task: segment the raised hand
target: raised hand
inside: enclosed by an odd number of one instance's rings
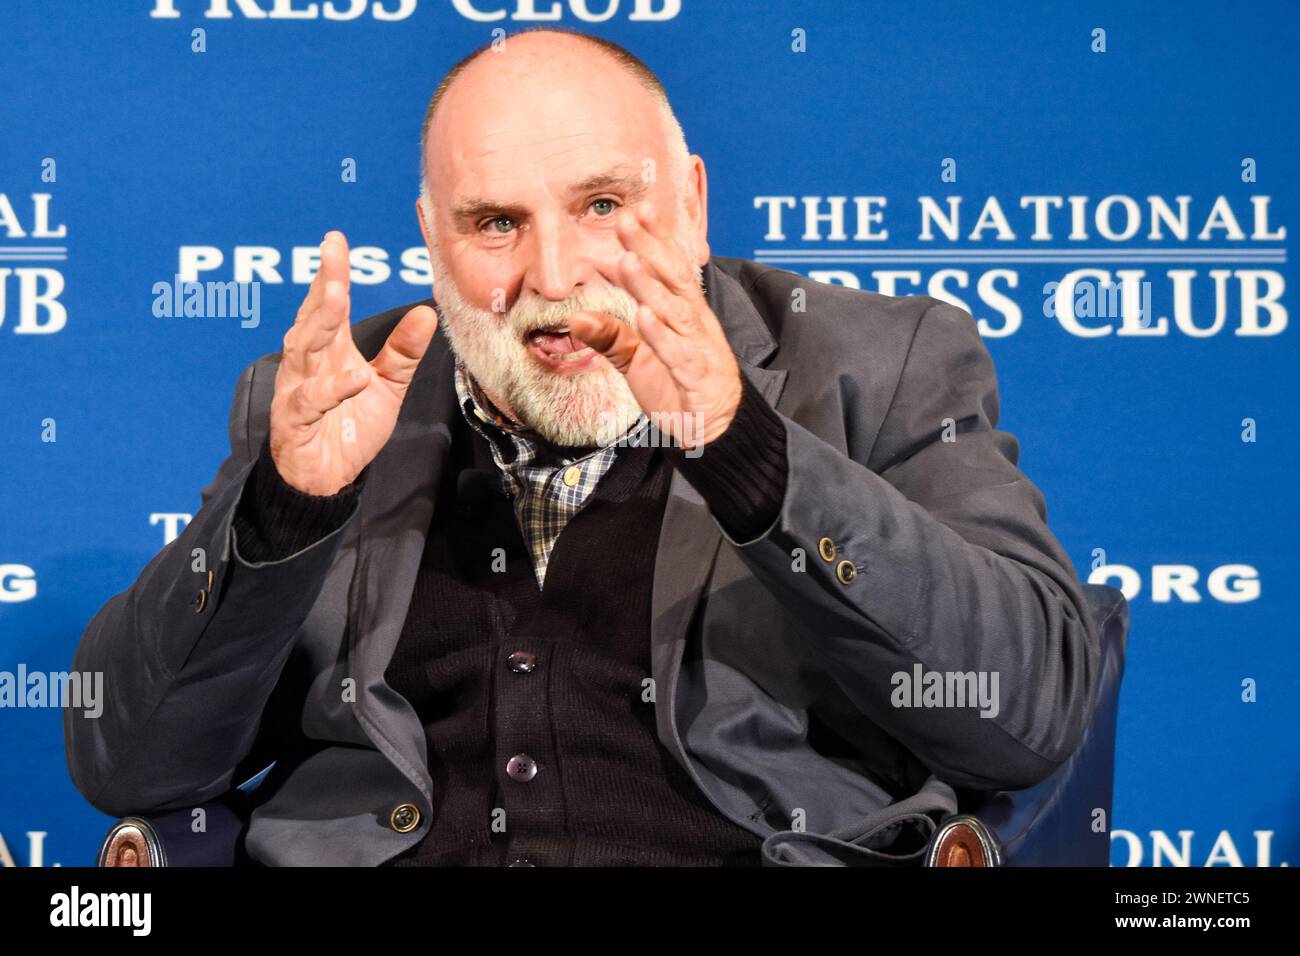
[[[342,233],[331,230],[321,244],[321,266],[284,340],[270,411],[270,451],[279,474],[290,486],[310,495],[332,495],[353,481],[382,448],[393,432],[400,408],[416,369],[437,328],[437,313],[427,306],[415,306],[399,322],[376,357],[368,363],[356,347],[350,329],[350,271],[348,245]]]
[[[742,392],[739,366],[723,329],[698,285],[694,264],[648,209],[628,210],[621,212],[616,232],[626,250],[614,269],[600,268],[606,279],[624,289],[639,302],[635,331],[608,313],[580,312],[570,317],[570,328],[579,340],[601,352],[626,378],[642,409],[655,419],[656,428],[673,436],[683,448],[698,448],[719,437],[734,418]]]

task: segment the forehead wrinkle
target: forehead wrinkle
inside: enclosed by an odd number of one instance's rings
[[[541,129],[525,114],[517,124],[500,115],[495,126],[481,130],[468,142],[461,136],[451,136],[450,110],[440,117],[438,133],[443,144],[442,160],[452,165],[446,171],[460,181],[459,199],[447,204],[453,209],[481,211],[487,206],[510,209],[514,213],[524,212],[532,203],[527,194],[566,198],[585,186],[608,187],[627,193],[631,202],[643,200],[650,191],[641,181],[642,156],[658,157],[663,144],[647,140],[649,127],[638,127],[590,109],[579,115],[566,116],[560,122]],[[463,172],[459,177],[451,171],[457,167]],[[598,185],[596,177],[610,177]]]
[[[539,101],[526,96],[521,100],[501,101],[499,88],[488,91],[477,109],[470,109],[470,102],[477,100],[474,88],[464,90],[467,101],[456,100],[456,108],[439,111],[428,146],[433,148],[435,139],[443,144],[439,151],[454,162],[471,163],[481,160],[484,154],[495,153],[508,157],[517,152],[541,153],[562,157],[571,149],[565,144],[589,142],[594,148],[611,147],[628,154],[655,155],[663,149],[658,123],[633,123],[636,117],[652,118],[653,109],[634,109],[630,117],[626,109],[615,109],[611,103],[599,107],[578,97],[560,107],[553,96]],[[455,134],[455,127],[466,127],[467,135]],[[501,104],[499,110],[491,107],[493,102]]]
[[[604,144],[585,142],[561,145],[551,140],[517,143],[487,149],[474,156],[461,155],[460,159],[468,169],[464,179],[474,184],[469,188],[479,191],[487,190],[486,178],[498,180],[493,191],[528,185],[534,185],[550,194],[572,192],[576,185],[599,176],[623,180],[639,179],[641,167],[627,151],[621,148],[592,155],[592,148]],[[519,163],[514,154],[522,150],[531,158],[543,158],[554,163],[555,171],[542,170],[537,163]],[[543,143],[553,148],[545,152],[539,148]]]
[[[522,168],[530,171],[536,169],[540,173],[538,160],[555,162],[562,165],[567,165],[581,160],[573,158],[575,154],[587,153],[600,145],[589,142],[578,142],[566,144],[549,141],[535,144],[521,143],[489,148],[480,153],[480,160],[490,160],[509,165],[521,163]],[[524,153],[523,157],[517,156],[520,152]]]
[[[548,155],[562,155],[567,152],[588,147],[619,147],[622,140],[617,131],[606,130],[584,129],[561,133],[553,132],[529,138],[501,143],[501,138],[512,133],[518,133],[517,129],[501,128],[483,137],[482,146],[485,150],[503,152],[521,150]]]
[[[540,100],[525,97],[501,106],[499,110],[487,104],[480,107],[487,115],[478,133],[482,139],[493,139],[514,134],[525,136],[536,134],[533,138],[524,140],[524,145],[535,146],[549,141],[586,136],[635,139],[645,134],[646,124],[633,121],[649,113],[617,103],[595,103],[582,98],[566,99],[561,103],[552,98]],[[495,117],[499,117],[498,125],[486,127]],[[472,112],[469,116],[472,130],[476,116]]]

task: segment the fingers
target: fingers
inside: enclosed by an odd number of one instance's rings
[[[643,304],[638,310],[636,318],[638,335],[666,368],[675,381],[688,384],[698,372],[700,353],[700,343],[696,340],[682,335],[662,321],[660,315]]]
[[[569,318],[569,328],[578,340],[603,354],[617,370],[625,374],[630,366],[640,343],[637,336],[628,325],[605,312],[584,312],[572,313]]]
[[[347,325],[350,303],[344,284],[336,280],[331,280],[325,287],[319,308],[305,320],[298,332],[304,352],[310,357],[330,344],[337,338],[339,330]]]
[[[703,358],[701,344],[698,339],[684,336],[664,323],[656,312],[643,304],[636,312],[636,331],[607,313],[585,311],[570,314],[569,327],[578,340],[602,353],[615,368],[625,375],[632,374],[636,365],[642,370],[652,365],[663,368],[678,383],[691,383],[699,374]]]
[[[570,329],[581,342],[596,349],[622,374],[629,375],[638,370],[643,372],[651,366],[667,372],[674,381],[689,381],[698,370],[699,354],[695,343],[667,328],[649,308],[640,306],[636,315],[637,327],[635,333],[628,325],[605,313],[591,312],[576,312],[569,317]]]
[[[348,328],[350,272],[347,244],[341,233],[332,230],[321,244],[321,265],[293,325],[285,335],[282,353],[287,385],[292,386],[301,380],[321,373],[331,348],[339,348],[336,357],[341,365],[351,344],[351,334]]]
[[[642,305],[649,307],[664,324],[678,334],[689,337],[699,337],[703,331],[696,318],[694,305],[674,292],[650,271],[639,253],[628,251],[619,262],[620,285]]]
[[[634,340],[649,347],[640,351],[642,358],[653,357],[669,371],[675,381],[688,382],[699,372],[702,352],[716,342],[709,329],[703,327],[691,304],[682,297],[674,294],[661,282],[646,272],[637,253],[628,251],[620,261],[617,275],[598,264],[597,268],[610,282],[623,288],[639,302]],[[578,319],[583,331],[576,329],[571,315],[570,324],[579,339],[596,347],[618,368],[626,374],[631,358],[615,350],[615,337],[620,334],[617,327],[628,328],[611,316],[604,316],[605,322]],[[723,348],[729,348],[719,325],[716,331],[721,337]],[[597,342],[590,342],[583,332],[596,336]],[[603,313],[577,313],[576,315],[603,315]]]
[[[351,335],[348,320],[350,305],[343,283],[332,279],[325,285],[319,306],[292,327],[285,336],[281,362],[290,378],[302,379],[319,375],[326,366],[326,360],[332,348],[341,344],[345,348],[351,346]],[[340,366],[346,355],[341,351],[336,357]]]
[[[716,330],[706,329],[701,318],[707,309],[696,268],[650,207],[623,210],[617,224],[617,234],[626,251],[618,261],[615,270],[599,265],[598,269],[608,281],[625,289],[641,304],[649,306],[664,325],[681,335],[698,338]]]
[[[341,231],[333,230],[326,234],[322,247],[321,264],[321,271],[326,274],[327,281],[338,281],[343,284],[345,293],[350,292],[350,250],[346,239]]]
[[[625,249],[636,254],[649,275],[660,282],[676,295],[694,298],[701,295],[694,263],[690,262],[683,250],[651,208],[643,206],[637,209],[627,209],[622,213],[616,226],[616,232]]]
[[[350,270],[348,245],[342,233],[338,231],[329,231],[325,236],[320,246],[320,256],[321,264],[309,288],[308,293],[298,311],[295,322],[300,321],[319,306],[326,284],[332,280],[343,281],[346,292],[350,284]]]
[[[380,352],[370,364],[381,378],[396,386],[401,393],[407,388],[437,328],[437,314],[431,307],[420,305],[410,310],[392,331]]]
[[[295,316],[295,324],[300,321],[318,307],[327,280],[322,270],[318,269],[310,284],[309,289]],[[325,242],[321,241],[320,250],[323,258]]]
[[[292,389],[284,400],[285,421],[288,426],[302,428],[315,424],[328,412],[343,402],[364,390],[370,382],[371,370],[366,366],[361,366],[334,375],[310,378]]]
[[[596,349],[624,376],[641,406],[645,410],[670,410],[679,406],[674,376],[661,357],[641,334],[642,329],[662,333],[662,329],[648,309],[641,307],[637,316],[638,330],[634,331],[624,323],[605,313],[593,312],[579,312],[569,315],[569,327],[578,340]],[[679,341],[683,341],[680,336],[673,336]]]

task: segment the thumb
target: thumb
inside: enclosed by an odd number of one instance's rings
[[[641,341],[629,326],[608,313],[585,311],[573,313],[569,318],[569,330],[579,341],[604,355],[619,372],[626,373]]]
[[[423,305],[413,308],[404,316],[390,334],[382,349],[370,364],[382,378],[395,385],[403,392],[409,384],[437,329],[437,313],[430,307]]]

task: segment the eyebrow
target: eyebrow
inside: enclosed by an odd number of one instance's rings
[[[565,191],[570,198],[596,192],[620,192],[628,202],[638,202],[648,194],[650,186],[640,175],[625,167],[617,167],[610,170],[593,174],[571,184]],[[450,210],[451,216],[458,226],[475,221],[489,214],[504,215],[514,218],[523,218],[526,214],[525,208],[517,204],[497,202],[489,199],[473,197],[456,203]]]

